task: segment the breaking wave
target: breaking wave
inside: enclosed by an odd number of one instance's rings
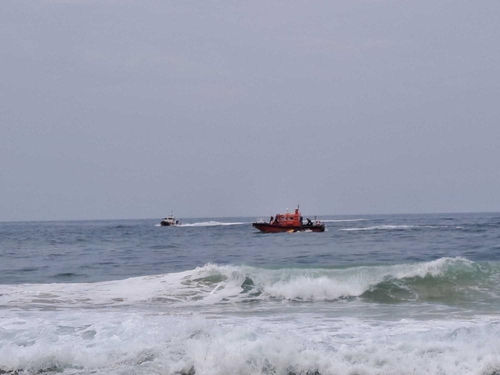
[[[365,321],[349,317],[341,317],[324,321],[302,316],[300,321],[295,317],[276,316],[272,320],[254,317],[218,320],[194,315],[116,313],[91,311],[84,313],[75,312],[68,318],[66,312],[41,312],[34,316],[9,316],[4,319],[4,331],[0,330],[0,374],[97,374],[135,374],[139,375],[156,374],[184,375],[205,374],[219,375],[234,374],[332,375],[339,374],[393,375],[414,373],[419,374],[496,375],[500,369],[499,326],[495,320],[487,319],[472,321],[460,320],[422,321],[404,320],[396,324]]]
[[[346,268],[276,269],[266,269],[244,266],[208,264],[190,271],[160,275],[139,277],[122,280],[95,283],[4,285],[0,299],[0,305],[11,306],[50,306],[55,307],[130,305],[139,304],[176,304],[180,306],[207,305],[230,303],[289,301],[313,302],[358,299],[380,303],[416,301],[429,301],[446,303],[482,301],[498,302],[500,295],[500,265],[496,263],[476,263],[464,258],[442,258],[429,262],[383,266],[363,266]]]
[[[175,374],[182,375],[209,374],[282,374],[286,375],[373,374],[403,374],[410,373],[496,375],[500,374],[500,324],[497,313],[500,279],[500,264],[492,262],[479,263],[458,257],[419,263],[384,266],[363,266],[344,268],[270,269],[242,266],[209,264],[188,271],[97,283],[1,285],[0,294],[0,374],[139,374]],[[498,301],[492,315],[453,317],[437,313],[431,318],[377,319],[375,304],[395,303],[414,302],[452,304],[468,300],[472,302]],[[360,307],[368,312],[368,319],[353,313]],[[332,308],[334,303],[345,311],[340,315]],[[318,307],[304,305],[322,302]]]

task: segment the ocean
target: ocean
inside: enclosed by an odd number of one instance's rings
[[[0,374],[167,374],[202,375],[235,374],[316,375],[339,374],[453,374],[500,375],[500,213],[458,214],[323,216],[326,232],[261,234],[250,223],[260,218],[223,218],[185,219],[179,227],[159,227],[160,218],[152,220],[61,221],[55,222],[0,222]]]

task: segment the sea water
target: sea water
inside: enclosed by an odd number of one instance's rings
[[[261,234],[250,223],[260,218],[225,218],[183,219],[183,226],[161,227],[158,220],[31,222],[0,223],[0,373],[17,374],[396,374],[500,374],[500,214],[443,214],[433,215],[324,216],[325,233],[300,233]]]

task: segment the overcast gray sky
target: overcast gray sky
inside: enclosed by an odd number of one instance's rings
[[[337,1],[238,1],[2,0],[0,8],[0,220],[161,218],[172,211],[179,217],[242,216],[267,216],[300,203],[304,214],[338,214],[500,211],[500,0],[469,1],[403,0]]]

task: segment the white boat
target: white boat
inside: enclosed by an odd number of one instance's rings
[[[160,222],[161,227],[162,226],[174,226],[179,225],[181,224],[181,220],[175,219],[176,218],[172,215],[170,215],[166,217]]]

